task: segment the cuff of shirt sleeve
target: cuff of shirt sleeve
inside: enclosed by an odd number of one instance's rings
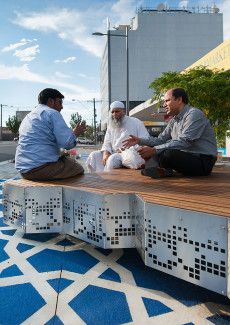
[[[153,147],[156,149],[156,153],[158,154],[165,150],[165,148],[161,145]]]
[[[148,140],[148,138],[141,138],[140,137],[139,142],[138,144],[142,146],[142,145],[146,145],[146,140]]]

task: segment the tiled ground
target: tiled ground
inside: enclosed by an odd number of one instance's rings
[[[109,324],[200,324],[230,324],[230,303],[229,299],[147,267],[142,262],[135,249],[102,250],[78,240],[58,234],[50,235],[45,234],[25,235],[19,230],[14,229],[4,224],[1,211],[0,214],[0,325],[33,324]],[[0,201],[2,196],[0,188]],[[0,203],[0,211],[3,207]]]

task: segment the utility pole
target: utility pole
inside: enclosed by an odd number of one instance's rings
[[[0,137],[1,142],[2,140],[2,134],[3,136],[2,127],[3,127],[2,124],[3,124],[2,121],[3,123],[2,118],[2,108],[5,106],[9,106],[7,105],[0,104],[0,111],[1,121],[0,128],[1,126]]]
[[[97,144],[97,140],[96,129],[96,116],[97,118],[96,109],[96,103],[101,102],[100,100],[96,100],[94,97],[92,101],[90,101],[90,100],[86,102],[93,102],[93,128],[94,132],[93,130],[94,134],[94,143]]]
[[[96,146],[97,143],[96,128],[96,111],[95,98],[93,98],[93,114],[94,120],[93,118],[94,132],[94,140]]]

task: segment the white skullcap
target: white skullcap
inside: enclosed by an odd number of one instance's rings
[[[122,102],[118,101],[115,101],[110,104],[110,108],[111,110],[116,108],[123,109],[125,108],[124,104]]]

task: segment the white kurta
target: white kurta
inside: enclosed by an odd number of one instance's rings
[[[142,138],[149,138],[149,133],[145,127],[143,122],[138,119],[133,117],[125,116],[124,118],[122,127],[120,128],[112,127],[110,124],[105,135],[104,142],[102,146],[101,151],[96,151],[91,153],[88,158],[86,163],[88,168],[90,172],[99,172],[106,171],[113,168],[118,168],[122,166],[121,158],[120,154],[116,153],[117,150],[122,147],[122,142],[130,136],[128,135],[133,135]],[[103,151],[107,151],[112,154],[107,161],[106,166],[103,165],[102,160]]]

